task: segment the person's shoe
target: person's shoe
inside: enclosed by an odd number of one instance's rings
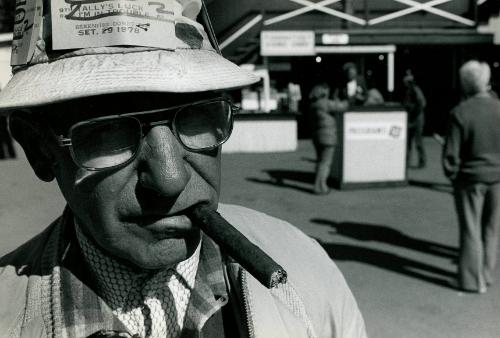
[[[459,284],[456,280],[453,280],[448,282],[449,286],[458,291],[468,293],[472,293],[483,294],[487,292],[487,287],[485,286],[483,286],[478,289],[468,289],[461,286]]]
[[[323,187],[316,187],[315,185],[314,189],[314,193],[318,195],[325,195],[329,193],[330,191],[331,190],[327,187],[321,186]]]

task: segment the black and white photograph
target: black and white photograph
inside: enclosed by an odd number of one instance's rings
[[[0,0],[0,338],[500,338],[500,0]]]

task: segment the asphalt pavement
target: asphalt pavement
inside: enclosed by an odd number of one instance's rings
[[[459,292],[448,285],[455,277],[458,242],[457,224],[450,187],[440,168],[440,145],[429,137],[425,142],[429,157],[428,166],[423,170],[409,169],[409,185],[395,188],[374,188],[340,191],[334,189],[325,197],[312,194],[314,171],[314,152],[310,140],[300,141],[297,152],[270,154],[223,154],[221,201],[250,207],[289,221],[312,237],[317,238],[342,271],[356,298],[365,319],[370,337],[390,338],[419,337],[470,337],[475,338],[500,337],[500,288],[494,284],[486,294],[479,295]],[[5,254],[41,230],[62,212],[64,202],[55,183],[41,183],[34,175],[20,151],[19,159],[0,161],[0,174],[2,185],[0,192],[0,255]],[[495,275],[500,281],[500,268]]]

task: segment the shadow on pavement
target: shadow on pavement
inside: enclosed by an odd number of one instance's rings
[[[455,273],[427,264],[399,256],[395,254],[384,252],[379,250],[350,245],[330,243],[325,243],[318,240],[323,247],[332,259],[338,261],[355,261],[371,265],[394,272],[402,274],[444,287],[451,288],[450,280],[455,277]]]
[[[314,172],[297,171],[287,170],[264,170],[263,172],[267,173],[270,177],[269,179],[251,178],[246,178],[246,180],[251,182],[265,184],[273,185],[278,187],[289,188],[297,190],[303,192],[314,194],[313,187],[315,176]],[[303,183],[310,184],[311,188],[304,187],[295,183]]]
[[[367,224],[348,222],[336,222],[324,219],[320,219],[316,218],[311,220],[312,223],[329,226],[334,229],[334,233],[347,237],[361,241],[374,241],[415,250],[423,253],[430,254],[447,258],[454,260],[458,259],[458,248],[434,242],[416,238],[406,235],[399,231],[384,225]]]
[[[413,186],[427,189],[439,192],[449,193],[453,193],[453,189],[451,185],[452,184],[445,183],[431,182],[416,180],[411,180],[411,178],[408,182],[410,186]]]

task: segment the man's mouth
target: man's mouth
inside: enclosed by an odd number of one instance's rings
[[[194,228],[191,221],[187,216],[181,214],[179,215],[148,215],[132,218],[130,221],[151,233],[154,237],[159,239],[183,237],[188,232],[192,231]]]

